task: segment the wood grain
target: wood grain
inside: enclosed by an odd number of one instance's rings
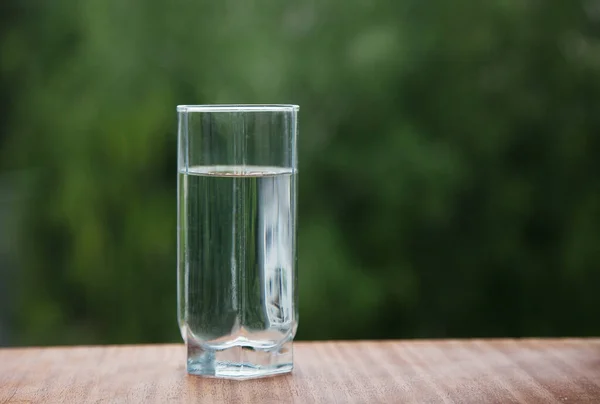
[[[600,339],[564,339],[560,340],[492,340],[303,342],[295,344],[295,369],[292,374],[259,380],[237,381],[206,379],[187,375],[185,369],[185,348],[181,345],[166,345],[0,349],[0,403],[301,403],[600,403]]]

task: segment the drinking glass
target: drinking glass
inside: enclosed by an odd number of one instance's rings
[[[298,325],[296,224],[297,178],[297,116],[299,107],[295,105],[179,105],[178,114],[178,316],[180,330],[187,347],[187,372],[196,375],[240,379],[253,378],[289,372],[293,369],[293,341]]]

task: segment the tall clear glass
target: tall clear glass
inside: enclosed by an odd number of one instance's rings
[[[182,105],[177,107],[178,115],[178,317],[181,334],[187,346],[187,369],[189,374],[238,379],[253,378],[289,372],[294,368],[292,343],[298,324],[297,285],[296,210],[297,192],[297,105]]]

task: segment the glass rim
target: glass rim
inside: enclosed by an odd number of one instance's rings
[[[177,105],[177,112],[253,112],[288,112],[293,111],[295,112],[299,110],[299,105],[291,104],[207,104],[203,105]]]

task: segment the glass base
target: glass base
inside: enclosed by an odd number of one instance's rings
[[[209,348],[193,344],[188,341],[187,350],[187,372],[192,375],[240,380],[272,376],[291,372],[293,368],[293,349],[291,341],[279,346],[269,349],[243,345],[228,347],[224,349]]]

